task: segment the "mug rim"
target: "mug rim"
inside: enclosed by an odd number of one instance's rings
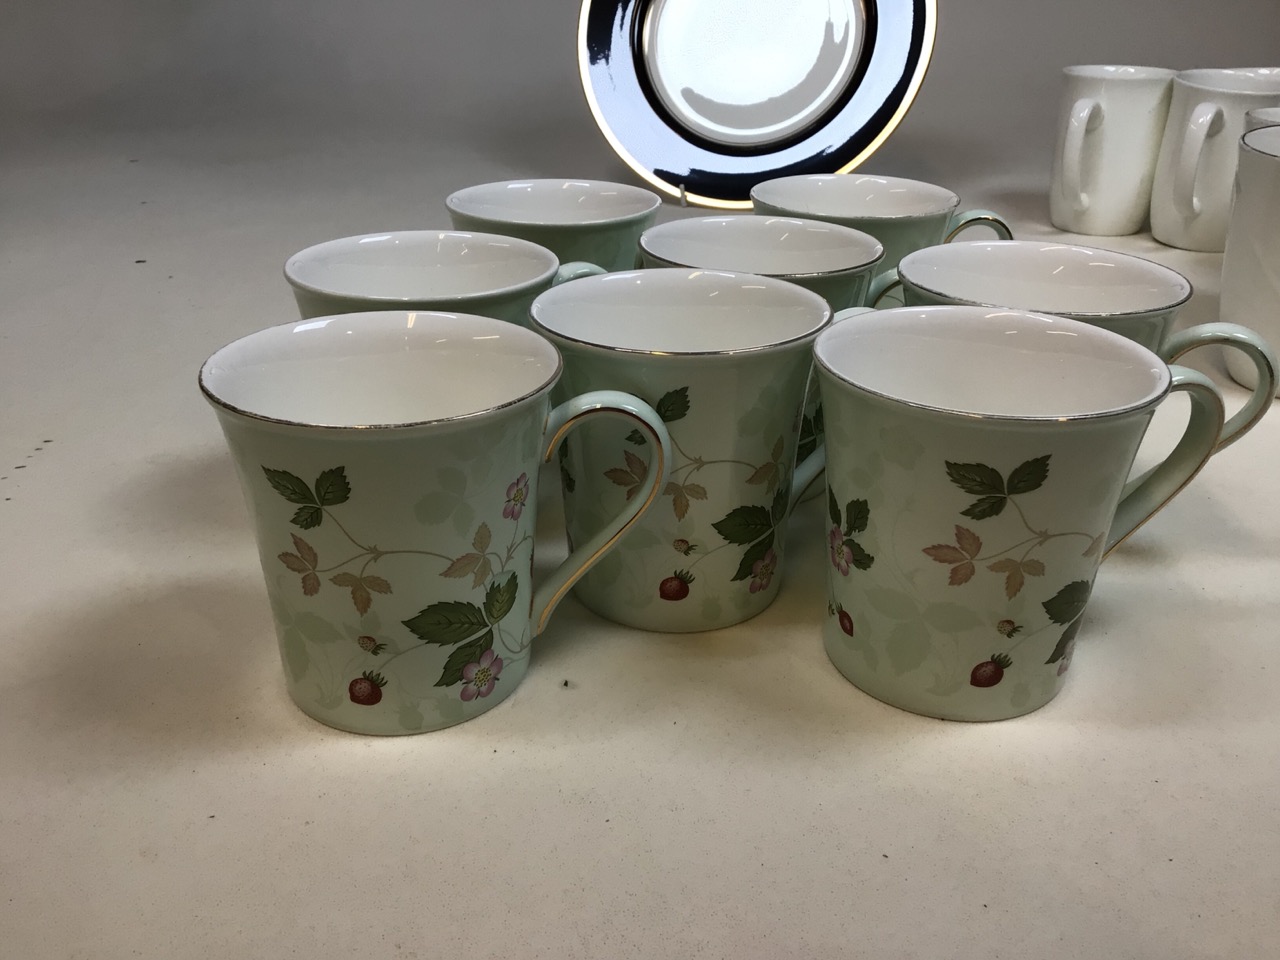
[[[1074,319],[1013,308],[999,308],[996,314],[988,313],[985,307],[962,305],[933,305],[920,307],[900,307],[874,311],[847,319],[824,330],[814,347],[814,364],[845,386],[893,404],[974,421],[1030,424],[1095,422],[1130,416],[1153,407],[1164,399],[1172,389],[1172,375],[1168,364],[1151,350],[1115,332]],[[967,322],[990,317],[1015,315],[1025,321],[1049,322],[1081,335],[1110,342],[1127,351],[1150,360],[1154,369],[1159,371],[1159,386],[1147,396],[1128,404],[1103,410],[1061,414],[1017,414],[987,413],[914,400],[865,385],[836,370],[822,352],[823,347],[842,336],[849,336],[861,325],[860,320],[893,324],[894,319],[908,314],[943,316],[950,314],[954,319],[943,323]]]
[[[1243,150],[1273,159],[1280,159],[1280,131],[1280,120],[1276,123],[1260,127],[1242,134],[1241,141],[1241,146]],[[1275,142],[1264,145],[1250,141],[1267,141],[1270,140]]]
[[[1194,296],[1194,288],[1189,279],[1179,272],[1155,261],[1122,252],[1053,241],[1020,240],[971,241],[985,247],[1032,249],[1044,249],[1044,244],[1054,247],[1063,247],[1091,254],[1101,254],[1116,258],[1122,262],[1132,262],[1141,268],[1168,275],[1177,287],[1185,287],[1185,292],[1179,299],[1167,304],[1140,309],[1111,311],[1062,311],[1056,308],[1032,307],[961,297],[935,288],[909,277],[903,268],[910,268],[912,259],[922,260],[925,254],[935,249],[941,250],[945,255],[950,253],[951,244],[939,244],[913,251],[902,258],[898,268],[900,280],[928,293],[954,301],[956,305],[1011,309],[1032,313],[1055,315],[1069,314],[1069,318],[1089,318],[1102,321],[1138,317],[1179,309]],[[957,256],[964,255],[962,250],[950,254]]]
[[[594,179],[564,178],[528,178],[495,181],[467,186],[454,191],[445,200],[446,208],[451,212],[488,223],[563,229],[586,228],[610,225],[620,225],[642,220],[656,212],[663,202],[655,192],[633,185]],[[514,209],[499,217],[464,208],[466,203],[475,201],[474,194],[522,184],[534,185],[534,189],[552,185],[582,184],[593,190],[604,187],[619,189],[635,199],[639,207],[624,214],[583,219],[551,220],[522,215],[520,209]]]
[[[283,270],[286,281],[294,288],[330,299],[353,303],[377,304],[373,310],[360,312],[380,312],[378,308],[389,310],[408,309],[411,304],[423,302],[455,303],[462,304],[522,292],[552,280],[561,265],[557,256],[548,248],[524,239],[486,232],[458,230],[450,228],[383,231],[337,238],[317,243],[296,252],[286,259]],[[392,296],[374,293],[357,293],[320,286],[303,280],[296,275],[294,265],[302,257],[315,254],[324,248],[340,249],[344,246],[379,239],[406,238],[415,243],[420,243],[430,237],[440,238],[444,236],[474,238],[491,245],[494,240],[502,241],[502,245],[526,248],[529,253],[544,260],[550,258],[550,264],[536,276],[514,283],[486,290],[457,294],[434,294],[427,292],[410,296]],[[451,312],[432,308],[435,312]]]
[[[739,222],[749,224],[759,221],[785,220],[800,224],[807,230],[817,226],[825,230],[834,229],[838,235],[847,235],[847,239],[860,243],[870,240],[870,248],[876,252],[872,258],[852,265],[831,270],[778,273],[752,271],[761,276],[780,279],[801,278],[835,278],[873,268],[884,259],[884,245],[869,234],[841,224],[801,217],[770,214],[752,216],[712,215],[686,218],[652,226],[643,232],[637,243],[642,252],[669,267],[696,269],[717,269],[674,260],[653,251],[645,244],[654,234],[676,229],[685,224],[716,222]],[[750,226],[735,229],[756,229]]]
[[[730,358],[774,352],[815,340],[817,336],[832,324],[834,313],[822,297],[802,287],[779,278],[740,272],[678,267],[662,267],[619,272],[584,278],[543,291],[530,306],[528,315],[533,332],[540,334],[555,345],[559,343],[571,344],[608,354],[622,354],[632,356],[687,358]],[[628,279],[649,280],[657,284],[674,283],[676,278],[694,278],[702,275],[737,280],[761,281],[768,288],[773,289],[798,302],[806,300],[821,313],[822,319],[803,333],[780,340],[746,346],[703,350],[680,350],[635,347],[604,343],[552,329],[537,315],[539,308],[548,309],[547,302],[560,297],[569,298],[604,283],[616,283]]]
[[[1177,72],[1174,80],[1190,87],[1219,94],[1240,95],[1260,95],[1267,96],[1280,94],[1280,66],[1257,67],[1215,68],[1194,68]],[[1271,80],[1275,83],[1268,89],[1242,88],[1239,84],[1233,85],[1229,81],[1235,77],[1244,77],[1251,81],[1260,80]]]
[[[251,421],[307,430],[355,434],[400,432],[459,423],[480,418],[521,405],[553,388],[563,372],[563,359],[553,343],[535,332],[508,322],[478,315],[451,311],[388,310],[328,315],[276,324],[256,330],[227,342],[208,356],[199,369],[196,382],[205,399],[219,412],[225,411]],[[274,338],[285,332],[327,325],[331,322],[364,324],[387,323],[392,317],[406,321],[410,316],[445,319],[483,327],[542,345],[555,360],[551,373],[541,383],[519,395],[478,410],[436,418],[357,424],[320,423],[275,416],[247,409],[229,401],[210,383],[213,366],[225,353],[252,340]]]
[[[828,216],[839,220],[900,221],[918,220],[927,217],[953,214],[960,207],[961,197],[949,188],[926,181],[916,179],[854,171],[842,174],[798,174],[764,180],[751,188],[749,196],[753,204],[757,201],[759,189],[790,181],[790,183],[835,180],[839,178],[850,178],[856,180],[864,178],[916,187],[925,187],[932,191],[940,191],[949,196],[948,205],[923,213],[878,214],[870,213],[830,212],[819,215],[812,211],[802,211],[760,197],[760,202],[779,210],[791,211],[788,215],[818,219]]]
[[[1063,71],[1066,75],[1085,79],[1131,81],[1172,80],[1179,72],[1171,68],[1124,64],[1077,64],[1064,67]],[[1135,71],[1131,74],[1113,73],[1108,71]]]

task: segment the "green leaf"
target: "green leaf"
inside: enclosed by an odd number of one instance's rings
[[[308,613],[301,613],[294,618],[293,625],[307,641],[318,644],[337,644],[346,641],[343,633],[326,620],[314,614]]]
[[[711,525],[727,542],[744,545],[752,543],[772,530],[774,524],[769,510],[762,506],[742,506],[735,509],[719,521]]]
[[[981,496],[1002,495],[1006,493],[1002,476],[992,467],[979,463],[954,463],[946,460],[945,465],[947,474],[951,482],[967,493]]]
[[[454,685],[463,681],[463,670],[468,664],[478,662],[481,655],[492,646],[494,633],[490,630],[474,640],[458,647],[452,651],[445,664],[440,677],[434,686],[443,687]]]
[[[917,620],[920,615],[916,602],[911,596],[903,592],[890,588],[878,588],[866,591],[866,598],[872,607],[881,614],[893,620],[902,621],[910,621]]]
[[[318,501],[306,483],[296,476],[286,471],[270,469],[263,466],[263,471],[271,485],[281,496],[291,503],[309,505],[318,505]]]
[[[575,480],[565,464],[560,464],[561,485],[565,493],[571,494],[575,491],[576,484]]]
[[[745,552],[735,574],[730,580],[739,581],[752,577],[752,569],[756,562],[762,559],[774,545],[774,535],[771,531],[769,534],[749,547]]]
[[[866,570],[870,568],[874,561],[874,557],[865,551],[857,542],[847,537],[842,543],[851,551],[851,557],[850,561],[851,565],[860,570]]]
[[[841,525],[841,513],[832,489],[828,485],[828,507],[829,515],[832,525],[838,527]]]
[[[688,413],[690,406],[688,395],[688,386],[665,393],[655,406],[655,409],[664,423],[670,423],[684,418]]]
[[[633,428],[625,439],[629,443],[640,446],[647,444],[647,438],[639,429]]]
[[[856,499],[850,501],[846,508],[846,515],[844,532],[846,536],[862,532],[866,529],[869,519],[869,508],[868,501],[864,499]]]
[[[1027,493],[1039,488],[1048,476],[1050,455],[1045,455],[1020,464],[1010,475],[1006,488],[1007,494],[1012,495]]]
[[[315,490],[320,506],[332,506],[347,502],[351,492],[350,486],[345,476],[345,468],[340,466],[322,472],[317,479],[315,485]]]
[[[969,608],[959,604],[947,602],[935,602],[924,607],[923,616],[924,620],[931,628],[944,633],[958,633],[981,626],[981,618]]]
[[[301,506],[295,512],[290,522],[304,529],[312,529],[320,525],[323,519],[323,510],[318,506]]]
[[[999,515],[1004,510],[1008,497],[1002,496],[988,496],[980,499],[961,512],[962,515],[978,521]]]
[[[790,499],[790,493],[789,484],[779,488],[773,499],[770,510],[771,521],[775,525],[780,524],[785,518]]]
[[[820,435],[814,419],[806,417],[802,417],[801,429],[799,434],[796,459],[799,463],[816,450]]]
[[[1054,623],[1063,624],[1070,623],[1082,614],[1091,591],[1091,581],[1079,580],[1066,585],[1051,599],[1042,603],[1045,612]]]
[[[281,640],[281,646],[285,662],[292,678],[295,683],[299,681],[304,677],[310,666],[310,656],[302,636],[296,628],[289,628],[284,633]]]
[[[925,662],[929,655],[931,646],[927,630],[920,623],[898,623],[891,631],[886,641],[886,653],[895,674],[900,676],[918,668]]]
[[[466,640],[489,626],[483,610],[471,603],[459,601],[443,601],[428,606],[411,619],[403,621],[403,625],[423,641],[434,644],[451,645]]]
[[[492,582],[485,594],[484,609],[490,623],[496,623],[508,615],[513,608],[517,592],[518,580],[516,575],[513,571],[502,583]]]
[[[1081,619],[1076,619],[1066,628],[1050,656],[1045,662],[1047,664],[1052,664],[1061,660],[1065,654],[1071,643],[1075,638],[1079,630],[1081,623]]]

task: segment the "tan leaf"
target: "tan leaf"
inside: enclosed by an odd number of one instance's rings
[[[363,585],[370,590],[382,594],[388,594],[392,593],[391,585],[384,578],[374,575],[363,577]]]
[[[684,488],[678,487],[673,495],[673,507],[675,515],[678,520],[683,520],[687,514],[690,504],[685,492]]]
[[[647,476],[648,470],[648,465],[639,457],[630,451],[624,450],[624,458],[635,480],[642,480]]]
[[[301,557],[289,552],[283,552],[278,555],[278,559],[290,570],[296,573],[303,574],[310,572],[315,568],[309,564]]]
[[[982,547],[982,541],[976,533],[957,524],[955,528],[956,542],[969,558],[977,557]]]
[[[357,582],[351,589],[352,600],[355,607],[361,615],[367,613],[371,606],[372,598],[369,592],[362,583]]]
[[[770,479],[772,475],[776,473],[777,467],[775,462],[770,462],[757,467],[746,481],[749,484],[760,484],[764,483]]]
[[[482,558],[475,571],[473,581],[473,588],[479,588],[491,574],[492,570],[491,560],[486,556]]]
[[[615,467],[605,471],[604,475],[613,483],[620,486],[630,487],[635,485],[636,479],[631,473],[624,469]]]
[[[318,565],[318,556],[316,551],[304,540],[295,534],[291,534],[292,540],[299,556],[313,569]]]
[[[772,449],[771,456],[771,460],[776,462],[781,459],[783,451],[783,438],[779,435]]]
[[[956,546],[948,544],[937,544],[923,548],[923,552],[937,562],[950,564],[965,563],[969,558],[960,550]]]
[[[1033,558],[1024,560],[1021,565],[1021,569],[1024,574],[1037,577],[1045,575],[1045,567],[1042,561]]]
[[[483,557],[477,553],[466,553],[452,561],[446,569],[439,575],[447,578],[460,578],[473,574]]]
[[[473,548],[479,553],[483,553],[487,551],[491,543],[491,532],[486,523],[481,523],[477,529],[476,533],[473,540]]]
[[[949,585],[960,585],[969,581],[973,576],[975,572],[974,564],[970,562],[965,562],[952,567],[949,579]]]
[[[1014,598],[1021,590],[1025,582],[1021,566],[1009,571],[1006,576],[1005,588],[1006,596],[1010,599]]]
[[[1000,573],[1007,573],[1020,567],[1019,562],[1009,558],[1005,558],[993,562],[987,566],[990,571]]]
[[[663,495],[672,496],[679,492],[682,489],[680,484],[674,481],[668,481],[663,491]]]
[[[695,500],[706,500],[708,495],[706,489],[700,484],[691,483],[685,485],[683,489],[686,496]]]
[[[354,574],[348,572],[345,572],[334,575],[329,581],[338,586],[352,588],[360,584],[360,579]]]
[[[305,596],[313,596],[319,591],[321,584],[320,578],[314,573],[308,573],[302,577],[302,589]]]

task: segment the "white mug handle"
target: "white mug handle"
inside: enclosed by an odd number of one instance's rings
[[[1078,213],[1088,209],[1090,201],[1084,189],[1082,172],[1086,139],[1086,134],[1101,125],[1104,111],[1100,102],[1087,98],[1082,98],[1075,101],[1069,112],[1061,160],[1062,178],[1061,187],[1063,195]]]
[[[1207,101],[1197,105],[1191,113],[1184,128],[1181,147],[1178,153],[1172,188],[1172,198],[1175,208],[1183,217],[1192,218],[1201,214],[1201,204],[1195,189],[1207,139],[1221,132],[1225,124],[1225,117],[1222,107]]]

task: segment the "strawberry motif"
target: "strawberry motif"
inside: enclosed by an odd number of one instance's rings
[[[373,636],[363,635],[357,638],[356,642],[363,650],[376,656],[380,654],[386,648],[386,644],[378,642]]]
[[[1013,664],[1011,658],[1005,654],[997,653],[992,655],[991,659],[978,664],[972,669],[970,681],[971,685],[982,688],[995,686],[1002,680],[1005,670]]]
[[[685,556],[689,555],[697,548],[686,539],[682,538],[678,538],[672,541],[673,550]]]
[[[1007,638],[1011,638],[1021,631],[1022,627],[1009,619],[1002,619],[997,623],[996,628],[999,633]]]
[[[358,678],[352,680],[349,685],[349,696],[352,702],[361,705],[372,706],[380,702],[382,698],[382,687],[386,685],[386,680],[378,673],[366,671]]]
[[[690,585],[695,579],[688,571],[676,570],[673,575],[662,580],[659,586],[659,598],[670,601],[679,601],[685,599],[690,594]]]
[[[854,633],[854,628],[852,618],[848,612],[842,608],[838,612],[838,619],[841,630],[849,636],[852,637]]]

